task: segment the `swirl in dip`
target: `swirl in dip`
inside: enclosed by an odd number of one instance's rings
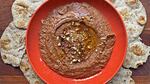
[[[79,3],[75,2],[77,3],[73,3],[62,6],[55,9],[51,12],[49,14],[45,19],[41,21],[42,23],[42,27],[40,33],[40,49],[41,55],[44,61],[49,67],[51,69],[57,73],[61,75],[66,77],[79,79],[80,78],[86,78],[91,76],[94,75],[102,70],[108,62],[112,52],[115,40],[115,36],[113,32],[111,30],[110,26],[101,13],[93,7],[85,3]]]

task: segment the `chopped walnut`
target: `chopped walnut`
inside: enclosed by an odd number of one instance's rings
[[[70,64],[76,63],[80,63],[82,61],[79,59],[73,59]]]
[[[58,43],[59,48],[61,45],[61,43]]]

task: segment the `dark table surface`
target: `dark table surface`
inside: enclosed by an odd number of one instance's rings
[[[0,58],[0,84],[27,84],[27,81],[24,77],[22,73],[19,69],[20,68],[15,68],[9,65],[4,64],[2,60]],[[12,20],[11,7],[14,0],[0,0],[0,38],[2,34],[5,29]],[[150,56],[148,60],[142,67],[141,65],[138,69],[134,70],[133,71],[133,79],[135,80],[136,84],[150,84]],[[146,45],[150,45],[150,0],[141,0],[143,4],[146,9],[148,16],[148,21],[144,30],[142,34],[141,35],[141,39],[142,37],[143,41]]]

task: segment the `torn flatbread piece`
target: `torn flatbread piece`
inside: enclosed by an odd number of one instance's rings
[[[15,27],[13,23],[10,23],[9,25],[5,30],[0,40],[0,44],[1,54],[2,59],[4,62],[5,63],[10,64],[15,67],[19,66],[20,64],[20,62],[25,52],[25,30],[19,29]]]
[[[127,68],[136,68],[140,65],[144,65],[142,64],[145,63],[147,61],[148,57],[150,54],[150,46],[148,46],[143,43],[138,39],[134,41],[129,44],[128,46],[126,58],[124,62],[123,66]]]
[[[142,32],[147,21],[147,16],[146,11],[144,7],[140,1],[138,0],[112,0],[112,2],[116,8],[119,12],[122,17],[125,24],[126,30],[127,30],[128,38],[128,42],[132,42],[134,40],[139,37],[139,36]]]
[[[130,69],[126,69],[122,67],[121,67],[118,73],[114,76],[112,80],[107,83],[110,84],[135,84],[134,80],[131,78],[132,74],[132,71],[128,70]]]
[[[33,70],[30,63],[29,62],[27,55],[25,54],[21,62],[20,67],[21,70],[26,78],[30,84],[44,84],[44,83],[36,74]]]
[[[13,20],[14,23],[17,28],[21,28],[26,29],[28,25],[30,19],[33,13],[45,0],[15,0],[15,1],[12,6],[12,10]]]

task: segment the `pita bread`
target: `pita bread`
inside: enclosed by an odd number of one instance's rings
[[[149,51],[147,50],[148,46],[147,46],[141,42],[140,41],[141,38],[139,37],[142,32],[147,21],[147,17],[145,9],[141,2],[138,0],[113,0],[114,5],[120,13],[123,19],[125,24],[128,37],[128,44],[129,44],[127,53],[125,61],[123,65],[125,66],[123,67],[130,68],[136,68],[140,65],[141,65],[145,62],[146,62],[147,59],[150,54],[148,53]],[[140,47],[139,49],[141,49],[144,53],[145,51],[145,55],[139,56],[138,57],[133,53],[130,51],[130,47],[133,45],[136,45]]]
[[[136,68],[140,65],[144,65],[142,64],[145,63],[147,61],[148,57],[150,54],[150,47],[148,46],[147,46],[138,39],[132,42],[128,45],[127,54],[126,58],[124,62],[123,66],[127,68]]]
[[[36,74],[33,70],[28,60],[28,58],[26,54],[25,54],[22,60],[21,61],[20,68],[26,78],[30,84],[44,84],[44,83]]]
[[[147,21],[147,16],[146,11],[144,7],[140,1],[138,0],[114,0],[112,1],[117,10],[119,11],[124,21],[126,28],[129,40],[129,42],[133,41],[134,40],[139,37],[139,36],[142,32]]]
[[[135,25],[131,23],[129,23],[128,22],[124,25],[126,26],[126,30],[128,37],[129,40],[128,41],[129,43],[133,41],[138,38],[139,38],[140,35],[143,30],[143,29],[138,26],[139,25]]]
[[[33,12],[45,1],[43,0],[15,0],[15,1],[12,6],[12,10],[13,20],[14,23],[17,28],[21,28],[26,29],[31,16],[32,16]]]
[[[5,63],[13,65],[15,67],[19,66],[19,65],[24,53],[25,53],[25,30],[19,29],[15,27],[13,23],[10,23],[9,25],[5,30],[0,40],[1,48],[0,46],[1,50],[1,55],[2,59],[4,62]]]
[[[128,70],[130,69],[126,69],[122,67],[121,67],[118,73],[114,76],[112,80],[107,83],[110,84],[135,84],[134,80],[131,78],[132,74],[132,71]]]

